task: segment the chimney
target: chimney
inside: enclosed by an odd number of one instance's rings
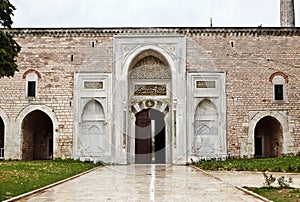
[[[294,0],[280,0],[280,21],[281,27],[295,27],[295,17],[294,4]]]

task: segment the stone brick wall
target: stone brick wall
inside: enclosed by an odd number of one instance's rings
[[[54,129],[57,133],[57,146],[55,156],[64,158],[71,157],[72,153],[73,137],[73,101],[74,79],[74,73],[80,71],[89,71],[112,72],[112,42],[111,37],[92,37],[87,36],[81,37],[75,34],[77,36],[57,36],[53,33],[48,35],[40,34],[23,34],[15,34],[16,41],[21,45],[22,49],[17,60],[19,68],[19,72],[12,78],[2,78],[0,81],[1,90],[0,105],[12,122],[13,133],[17,133],[16,128],[21,127],[13,121],[16,120],[20,112],[30,105],[44,105],[52,109],[58,121],[58,126]],[[32,68],[40,73],[41,77],[38,81],[37,98],[26,98],[26,80],[22,78],[24,73]],[[16,136],[19,134],[7,134],[12,136]]]
[[[96,72],[112,73],[114,68],[113,63],[115,59],[113,51],[113,37],[119,35],[136,35],[140,36],[155,35],[186,35],[187,41],[187,70],[191,72],[200,71],[204,72],[219,71],[226,72],[227,127],[227,141],[228,155],[240,156],[243,145],[248,136],[250,118],[250,111],[285,111],[288,115],[288,127],[293,140],[293,151],[300,151],[300,53],[300,30],[296,28],[291,29],[257,28],[199,29],[195,28],[131,29],[60,29],[12,30],[11,32],[22,47],[22,51],[17,59],[20,71],[12,78],[0,78],[0,106],[10,119],[12,127],[20,128],[15,121],[23,109],[30,105],[44,105],[52,109],[57,119],[58,124],[55,129],[57,133],[57,146],[55,156],[64,158],[72,156],[73,134],[73,106],[74,72]],[[276,72],[281,72],[289,78],[286,87],[286,102],[273,102],[273,87],[269,77]],[[24,73],[30,69],[34,69],[41,74],[38,84],[37,99],[26,99],[26,81],[22,78]],[[17,135],[10,129],[12,136]]]
[[[249,111],[288,111],[289,129],[294,140],[294,151],[299,151],[300,135],[299,131],[300,125],[300,77],[299,79],[300,71],[300,38],[299,34],[295,35],[282,32],[266,34],[236,32],[234,33],[209,33],[191,34],[187,36],[187,68],[191,71],[222,71],[226,72],[227,122],[227,139],[228,155],[240,156],[242,143],[248,136],[248,130],[250,120]],[[289,77],[286,86],[286,93],[287,97],[286,102],[273,102],[273,89],[272,82],[269,81],[270,76],[277,72],[281,72]]]

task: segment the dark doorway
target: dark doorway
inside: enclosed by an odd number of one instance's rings
[[[23,138],[22,147],[22,160],[39,160],[52,159],[53,153],[53,125],[51,120],[48,115],[43,112],[39,110],[35,110],[27,115],[24,119],[22,123],[22,134]]]
[[[4,136],[5,130],[4,123],[1,117],[0,118],[0,158],[4,158]]]
[[[136,114],[135,140],[135,163],[140,164],[147,164],[151,163],[164,164],[165,162],[165,128],[164,113],[154,109],[146,109]]]
[[[255,137],[255,156],[258,157],[262,157],[263,155],[263,138],[261,137]]]
[[[281,156],[282,152],[282,148],[283,136],[281,124],[279,122],[276,118],[269,116],[265,116],[267,117],[262,118],[257,124],[255,128],[255,156],[258,157],[277,157]]]

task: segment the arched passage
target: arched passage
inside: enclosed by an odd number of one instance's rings
[[[136,114],[135,131],[135,163],[166,163],[166,148],[165,150],[166,143],[165,128],[164,113],[161,112],[155,109],[144,109]]]
[[[170,128],[170,125],[166,125],[165,118],[165,112],[168,112],[169,108],[165,103],[171,102],[170,101],[172,90],[172,71],[168,61],[161,53],[152,49],[145,49],[135,56],[131,61],[128,72],[128,98],[130,101],[131,110],[135,113],[135,121],[130,122],[134,125],[134,159],[134,163],[166,163],[166,139],[171,140],[171,133],[166,138],[166,128]],[[136,103],[135,105],[131,106],[132,103]],[[168,155],[170,156],[170,151],[168,151]],[[168,120],[167,123],[171,123]]]
[[[52,121],[49,116],[45,113],[39,110],[35,110],[26,115],[22,122],[22,159],[25,160],[37,160],[52,159],[53,155],[53,125]]]
[[[283,152],[282,150],[283,136],[282,126],[276,118],[269,116],[265,116],[267,117],[262,118],[257,124],[255,128],[255,156],[258,157],[276,157],[280,156]]]
[[[0,158],[4,158],[4,140],[5,128],[4,123],[2,117],[0,117]]]

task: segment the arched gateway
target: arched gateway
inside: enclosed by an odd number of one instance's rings
[[[124,36],[115,38],[114,47],[117,51],[115,55],[115,75],[113,95],[114,99],[114,135],[113,139],[114,143],[114,163],[186,163],[186,123],[184,122],[186,115],[186,94],[185,96],[186,83],[182,79],[186,77],[185,56],[180,47],[185,47],[185,37],[178,36],[174,37],[158,36],[151,36],[141,39],[137,37]]]
[[[165,114],[168,113],[168,104],[172,95],[171,90],[172,83],[171,80],[171,70],[167,61],[163,56],[154,50],[149,49],[141,52],[131,62],[128,74],[128,99],[130,102],[130,110],[134,115],[129,122],[131,126],[130,136],[128,144],[130,145],[134,145],[134,152],[133,150],[133,146],[127,150],[132,154],[134,163],[166,163],[166,156],[171,156],[171,151],[166,149],[167,139],[171,140],[170,130],[166,131],[166,128],[170,129],[169,118],[165,119]],[[133,123],[135,128],[133,130]]]
[[[53,156],[53,125],[52,121],[49,116],[45,113],[39,110],[36,110],[31,112],[23,119],[22,124],[22,160],[38,160],[51,159]]]
[[[255,128],[255,156],[260,157],[279,157],[283,152],[283,147],[282,149],[283,141],[283,134],[282,127],[279,121],[275,118],[270,116],[265,116],[267,117],[262,118],[257,124]]]

